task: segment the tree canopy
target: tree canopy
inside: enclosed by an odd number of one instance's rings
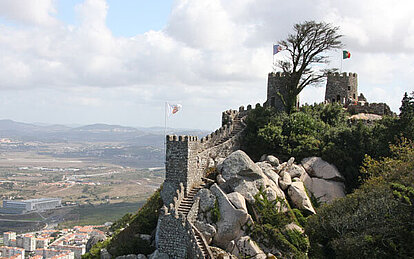
[[[307,21],[293,25],[294,32],[288,35],[287,39],[280,41],[279,44],[283,49],[289,52],[289,58],[285,60],[280,60],[276,65],[287,75],[285,84],[287,96],[281,98],[288,113],[290,113],[294,110],[298,94],[307,86],[316,84],[322,81],[328,71],[325,69],[320,69],[313,65],[329,63],[329,58],[326,54],[327,51],[341,48],[342,44],[340,38],[343,36],[338,33],[339,28],[328,23],[311,21]]]

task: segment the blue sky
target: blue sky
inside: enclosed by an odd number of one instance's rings
[[[294,24],[308,20],[324,21],[340,27],[346,49],[352,53],[351,58],[343,62],[343,72],[358,72],[359,92],[363,93],[369,102],[386,102],[397,113],[404,93],[414,91],[414,2],[410,0],[401,0],[390,5],[386,0],[348,0],[344,1],[326,0],[298,0],[283,2],[275,0],[134,0],[0,0],[0,119],[11,119],[16,121],[67,124],[81,124],[104,123],[131,126],[162,126],[164,122],[164,103],[182,103],[183,109],[170,119],[169,125],[173,127],[207,129],[212,130],[220,127],[221,111],[266,102],[267,74],[272,71],[272,44],[287,37]],[[306,88],[300,95],[301,103],[322,102],[324,98],[325,82],[316,87]],[[340,52],[331,57],[330,68],[340,66]]]
[[[160,30],[166,25],[172,6],[172,0],[108,0],[107,3],[109,7],[107,17],[106,24],[115,36],[131,37],[145,32],[151,30]],[[75,9],[74,9],[77,4],[81,4],[84,0],[57,0],[57,18],[67,24],[77,25],[78,21],[76,17]]]

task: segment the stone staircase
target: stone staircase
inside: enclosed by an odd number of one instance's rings
[[[185,216],[187,217],[190,210],[194,202],[194,198],[198,191],[206,186],[206,184],[204,181],[203,183],[196,187],[192,188],[188,194],[181,202],[178,208],[178,212],[180,212]]]
[[[201,250],[202,254],[203,254],[203,258],[209,258],[213,259],[209,254],[208,250],[206,246],[207,244],[203,241],[202,236],[202,235],[198,230],[197,228],[193,227],[194,234],[195,234],[194,236],[196,240],[197,244]]]
[[[180,203],[178,208],[178,212],[180,212],[187,218],[188,215],[195,201],[195,197],[197,193],[200,189],[205,188],[209,184],[211,180],[203,177],[203,183],[198,186],[192,188],[189,192],[183,199]],[[197,245],[200,249],[203,255],[203,258],[213,258],[212,254],[208,247],[208,245],[204,239],[201,233],[195,226],[191,224],[192,229],[194,234],[194,238]],[[240,116],[235,117],[233,122],[234,124],[232,132],[226,137],[219,140],[215,145],[219,145],[223,143],[232,138],[244,129],[243,123],[241,122],[242,116],[238,115]]]
[[[203,188],[207,185],[206,180],[203,179],[203,183],[196,187],[193,187],[188,194],[181,202],[178,208],[178,212],[181,212],[186,218],[188,215],[190,210],[193,205],[195,200],[195,196],[199,190]],[[203,240],[202,235],[191,223],[193,230],[195,239],[197,244],[201,250],[203,254],[203,258],[210,258],[207,246],[207,245]]]
[[[241,122],[241,118],[240,115],[236,117],[233,122],[234,123],[234,127],[230,135],[220,140],[216,145],[219,145],[234,137],[236,135],[242,130],[244,129],[244,127]]]

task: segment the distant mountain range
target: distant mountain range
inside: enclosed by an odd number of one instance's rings
[[[87,125],[78,127],[71,127],[63,125],[51,125],[39,123],[24,123],[11,120],[0,120],[0,138],[10,138],[23,141],[61,142],[85,141],[86,142],[119,142],[128,143],[133,145],[146,146],[162,146],[164,142],[164,128],[160,127],[142,128],[144,127],[137,128],[118,125],[98,124]],[[209,131],[186,129],[167,129],[168,134],[205,136]]]

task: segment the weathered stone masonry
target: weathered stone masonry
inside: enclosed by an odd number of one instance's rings
[[[267,98],[267,100],[264,105],[265,106],[270,107],[274,107],[276,110],[281,111],[285,111],[285,107],[282,98],[286,98],[286,96],[288,96],[287,80],[289,75],[286,73],[279,72],[273,73],[273,72],[268,74]],[[297,96],[296,105],[297,109],[299,106],[299,96]]]
[[[198,211],[198,200],[195,201],[186,217],[179,210],[180,205],[191,190],[201,184],[207,168],[214,166],[214,160],[220,157],[225,158],[240,147],[239,139],[245,126],[243,120],[251,108],[251,104],[246,111],[242,106],[239,111],[229,110],[222,113],[222,127],[207,136],[200,139],[193,136],[167,136],[166,165],[166,176],[161,194],[164,204],[159,219],[156,238],[159,251],[167,254],[172,258],[207,258],[211,257],[211,252],[202,234],[197,230],[193,224],[196,219]],[[202,241],[200,245],[200,238]]]
[[[333,102],[338,102],[342,104],[352,103],[356,101],[358,97],[358,90],[357,73],[328,73],[327,78],[327,82],[325,96],[325,101],[335,103]]]
[[[161,195],[165,205],[169,206],[173,198],[181,183],[182,183],[186,194],[190,191],[192,187],[199,185],[202,181],[206,170],[214,159],[218,157],[225,157],[239,148],[239,134],[232,136],[236,130],[240,130],[244,127],[242,120],[248,111],[244,107],[240,107],[239,111],[231,110],[223,112],[222,119],[223,126],[214,132],[200,139],[194,136],[180,136],[170,135],[166,136],[166,177],[163,185],[163,189]],[[247,108],[251,109],[251,105]]]

